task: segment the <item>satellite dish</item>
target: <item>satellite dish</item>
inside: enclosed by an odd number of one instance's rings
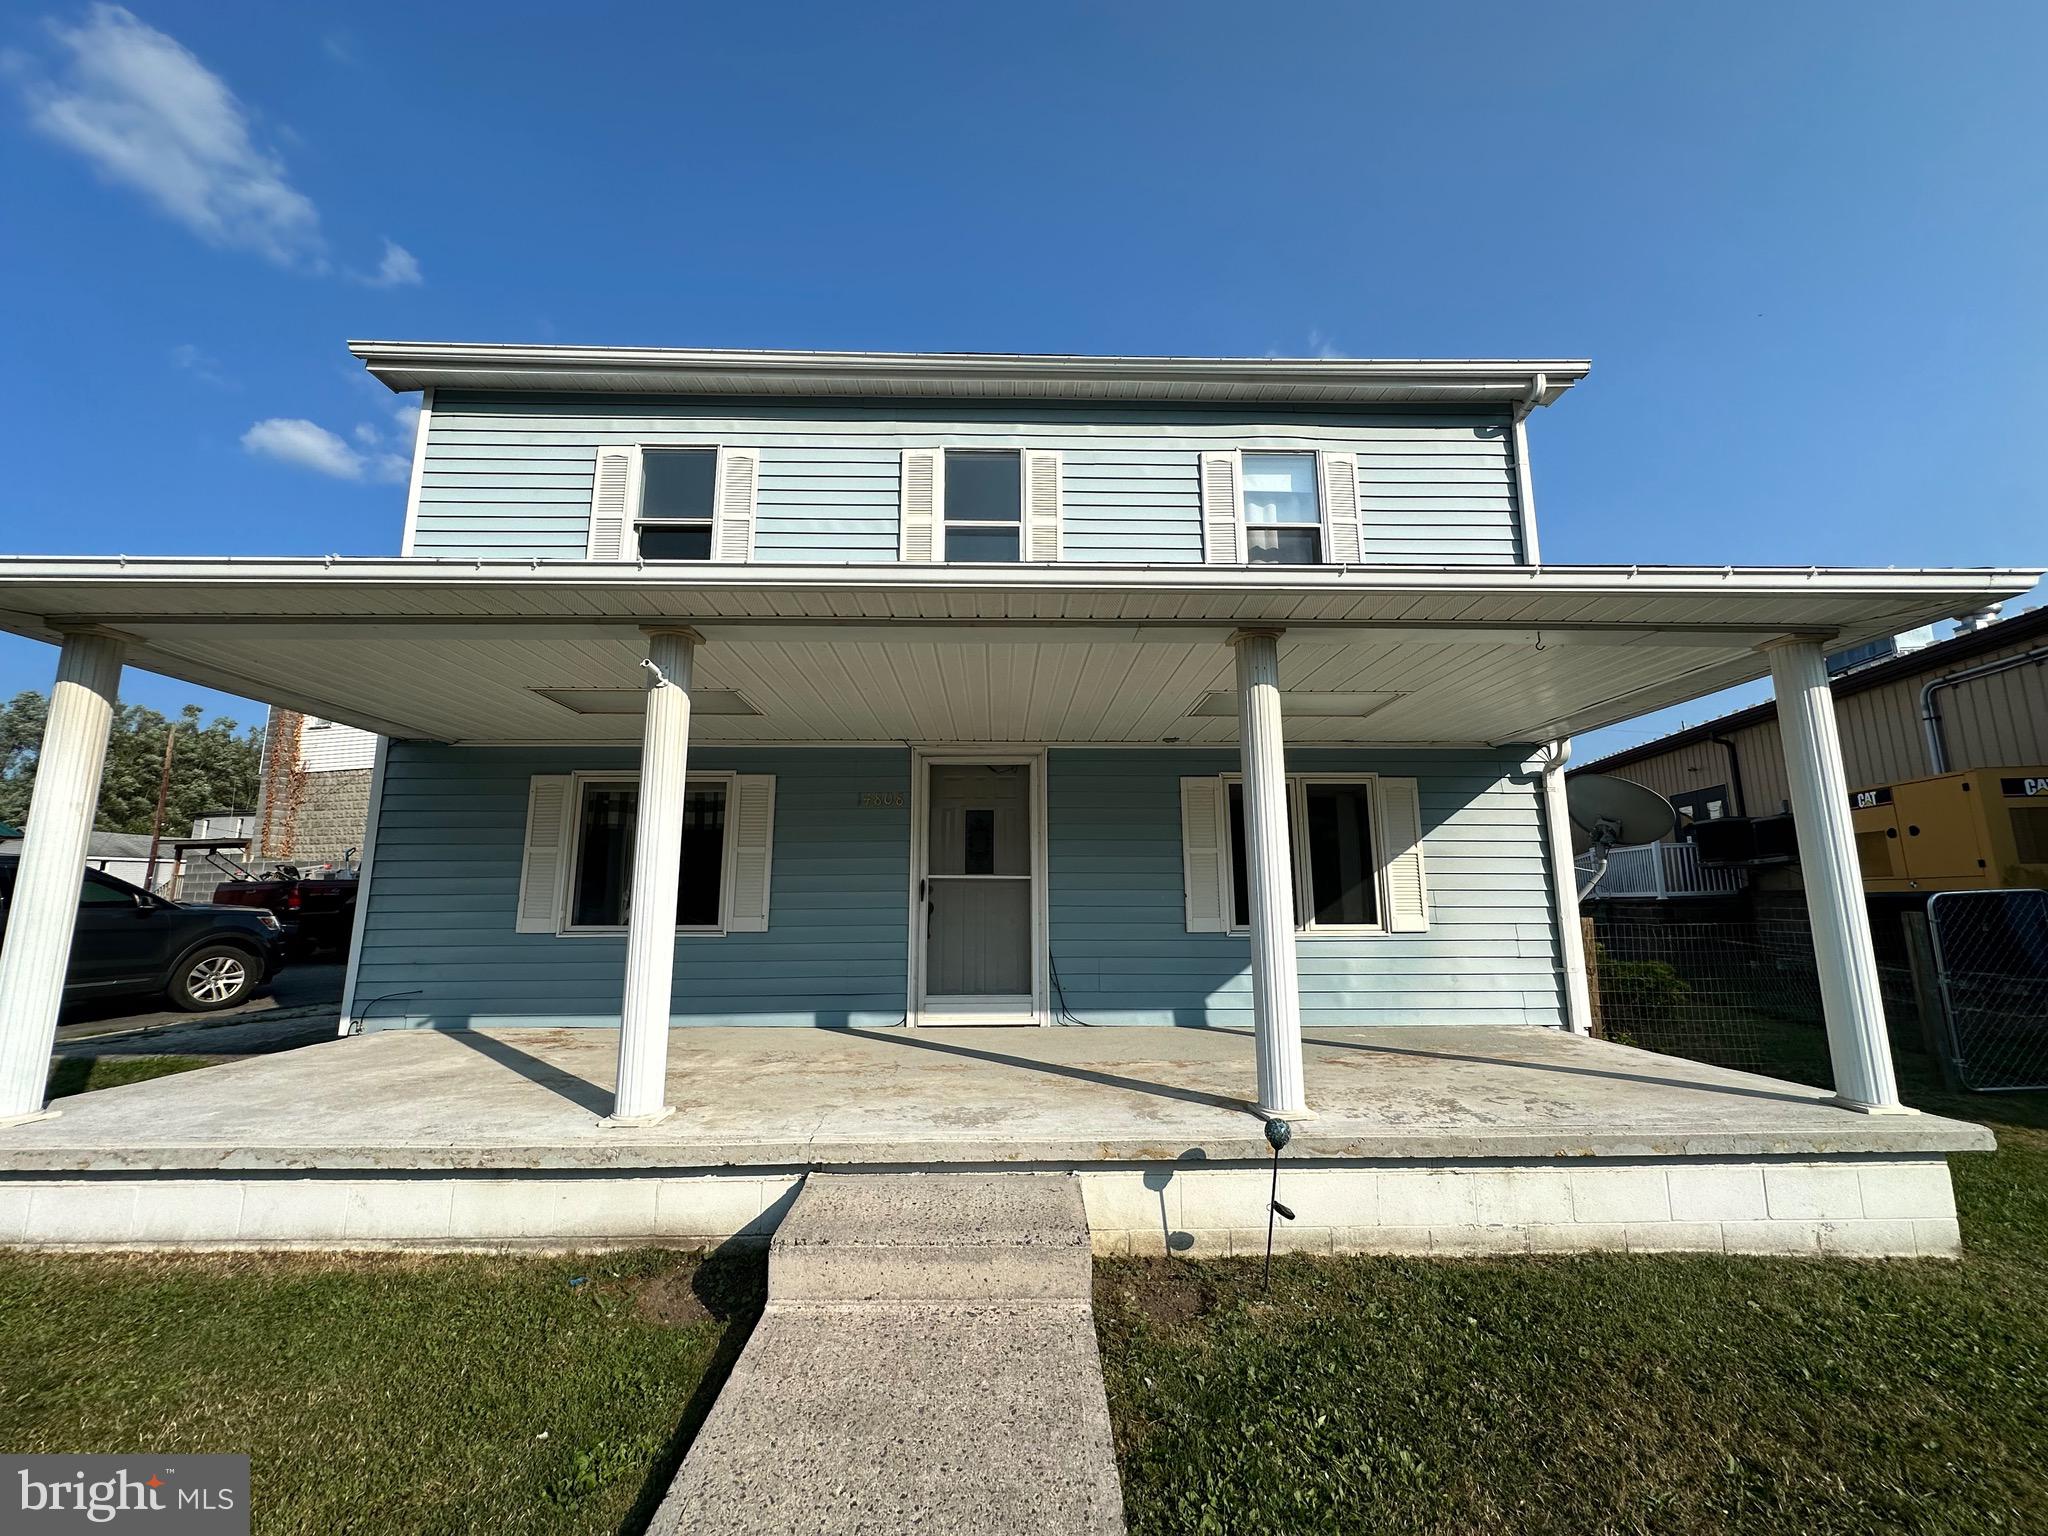
[[[1592,854],[1592,867],[1577,894],[1582,901],[1592,893],[1607,872],[1610,851],[1616,847],[1655,843],[1675,829],[1677,817],[1673,805],[1653,791],[1630,781],[1600,776],[1569,778],[1565,787],[1575,855]]]
[[[1634,782],[1603,776],[1579,776],[1566,780],[1567,805],[1575,853],[1655,843],[1675,830],[1678,813],[1664,797]]]

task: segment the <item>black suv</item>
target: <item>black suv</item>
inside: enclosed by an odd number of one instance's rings
[[[277,919],[267,912],[184,905],[151,894],[103,872],[86,869],[66,979],[66,1003],[125,993],[165,995],[174,1006],[189,1011],[215,1011],[241,1003],[282,967],[283,939]],[[12,856],[0,859],[0,932],[4,932],[20,860]]]

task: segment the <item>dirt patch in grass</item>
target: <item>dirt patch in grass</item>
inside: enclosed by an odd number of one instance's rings
[[[1110,1268],[1098,1267],[1095,1284],[1097,1307],[1117,1309],[1142,1320],[1157,1333],[1172,1334],[1203,1318],[1216,1304],[1216,1287],[1207,1266],[1184,1262],[1163,1262]]]

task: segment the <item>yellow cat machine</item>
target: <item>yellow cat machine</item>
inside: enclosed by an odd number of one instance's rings
[[[1855,839],[1866,891],[1876,895],[2019,887],[2048,887],[2048,766],[1978,769],[1853,790],[1850,797]]]

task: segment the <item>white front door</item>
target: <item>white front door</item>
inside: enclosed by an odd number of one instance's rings
[[[921,872],[922,962],[919,1022],[1037,1023],[1037,761],[1011,760],[979,762],[935,761],[926,764]]]

